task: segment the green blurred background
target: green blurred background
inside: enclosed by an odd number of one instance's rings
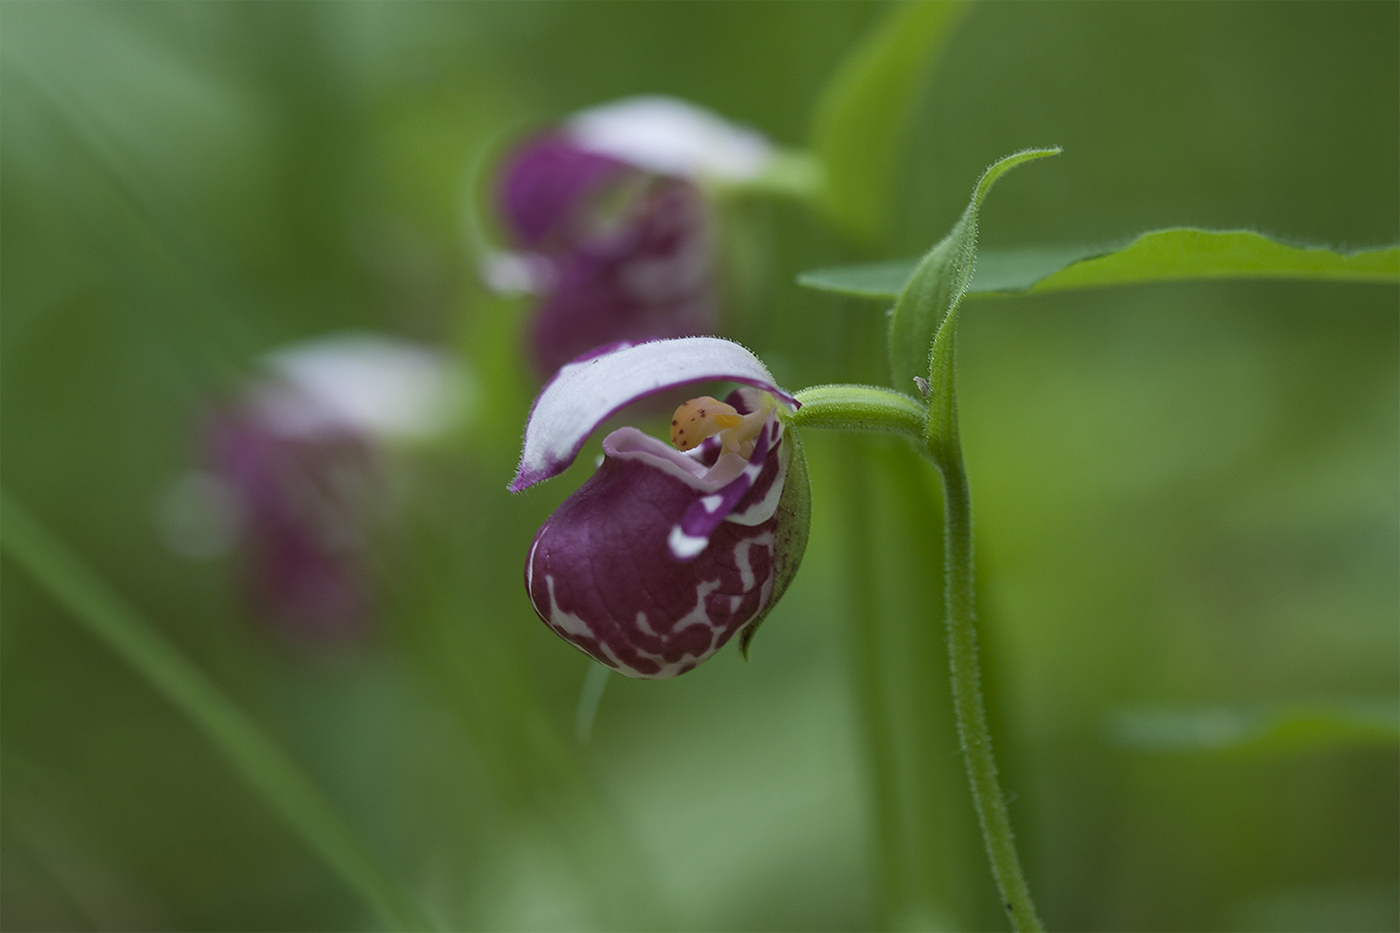
[[[465,231],[474,163],[518,130],[630,93],[673,93],[801,147],[820,87],[887,7],[872,3],[538,3],[7,3],[0,7],[3,483],[252,716],[322,788],[376,857],[442,927],[468,929],[844,929],[1001,926],[960,769],[937,619],[937,511],[906,506],[935,483],[898,445],[809,433],[815,516],[806,564],[744,663],[732,649],[674,683],[612,680],[587,746],[572,731],[587,661],[540,625],[522,592],[520,568],[534,528],[588,471],[580,469],[519,499],[505,494],[533,387],[518,346],[525,305],[489,296],[476,281]],[[1394,722],[1400,682],[1400,339],[1394,286],[1219,282],[974,301],[965,311],[959,360],[964,443],[974,489],[988,685],[1028,878],[1047,924],[1060,929],[1384,930],[1400,927],[1400,792]],[[1061,144],[1066,154],[1010,175],[987,201],[980,230],[987,246],[1096,242],[1170,224],[1236,227],[1347,247],[1400,240],[1400,4],[997,3],[973,7],[927,75],[900,160],[897,223],[876,252],[854,253],[800,205],[743,198],[726,206],[739,276],[731,324],[789,387],[879,375],[884,309],[798,289],[796,272],[861,257],[917,255],[950,227],[983,166],[1016,148]],[[7,558],[3,580],[0,922],[7,929],[347,929],[379,923],[188,722]],[[405,453],[406,506],[378,555],[381,608],[369,643],[331,648],[290,645],[249,616],[232,558],[197,563],[171,553],[159,536],[158,503],[195,460],[198,417],[274,346],[348,328],[400,335],[446,347],[472,368],[478,388],[473,418],[448,440]],[[851,540],[863,514],[875,540]]]

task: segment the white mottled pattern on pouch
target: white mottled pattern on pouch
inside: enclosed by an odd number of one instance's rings
[[[751,538],[737,543],[734,547],[733,555],[741,576],[741,589],[746,593],[753,588],[755,581],[755,575],[749,557],[749,552],[754,542]]]
[[[716,651],[716,642],[723,630],[711,621],[705,606],[705,599],[721,586],[720,580],[700,582],[696,588],[696,605],[684,616],[674,622],[671,627],[671,634],[700,623],[707,626],[711,629],[710,647],[697,655],[685,652],[676,661],[667,661],[662,656],[652,653],[633,645],[633,649],[641,656],[657,662],[662,668],[656,673],[642,675],[649,678],[664,678],[678,675],[685,666],[703,661]]]
[[[700,500],[703,507],[708,513],[713,513],[723,504],[723,496],[718,494],[714,494],[705,497]]]
[[[696,591],[697,601],[695,607],[684,616],[674,622],[671,627],[672,633],[695,624],[704,624],[714,629],[716,625],[710,619],[705,606],[705,600],[708,595],[718,589],[721,585],[719,580],[703,581],[697,584]]]
[[[672,663],[662,663],[661,670],[654,674],[644,675],[650,679],[663,679],[678,676],[688,664],[693,664],[708,657],[710,653],[706,653],[698,659],[688,654],[677,661]]]
[[[631,666],[623,662],[611,648],[606,641],[598,640],[597,643],[601,652],[607,656],[614,666],[620,669],[636,672]]]
[[[704,551],[709,542],[708,537],[698,537],[687,535],[678,523],[671,530],[668,540],[668,546],[672,554],[679,560],[685,560],[695,557]]]
[[[546,575],[546,581],[550,603],[549,610],[549,624],[559,632],[596,638],[594,633],[586,622],[578,615],[563,611],[558,605],[555,594],[555,581],[553,575]]]
[[[636,617],[636,626],[640,631],[649,636],[656,637],[660,637],[660,634],[653,630],[649,623],[646,613],[639,611]]]
[[[647,651],[635,645],[629,645],[635,653],[642,658],[650,660],[656,663],[661,667],[661,671],[654,674],[645,674],[644,677],[652,677],[673,676],[675,672],[673,668],[677,667],[687,659],[683,657],[681,661],[674,665],[669,662],[661,655]],[[629,666],[628,670],[636,670]],[[670,670],[670,674],[665,673]]]
[[[770,552],[775,542],[775,536],[771,531],[760,535],[740,541],[734,546],[733,555],[741,576],[742,591],[746,593],[753,589],[756,582],[756,576],[750,558],[750,550],[755,545],[767,548]]]

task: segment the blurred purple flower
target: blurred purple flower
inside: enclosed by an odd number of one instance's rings
[[[259,614],[285,632],[315,640],[347,638],[366,632],[372,611],[367,533],[375,504],[383,496],[382,478],[375,450],[366,437],[352,428],[326,428],[313,433],[288,432],[253,409],[233,407],[213,415],[207,430],[206,446],[216,474],[229,489],[241,519],[243,570],[247,592]]]
[[[603,440],[604,459],[597,471],[553,513],[536,534],[525,567],[526,588],[536,612],[555,632],[603,664],[633,678],[663,678],[685,674],[738,634],[743,647],[796,573],[807,539],[809,491],[800,447],[785,425],[785,414],[798,406],[775,382],[759,360],[738,344],[712,337],[693,337],[627,346],[566,364],[539,395],[527,425],[521,464],[510,489],[517,492],[560,473],[575,459],[587,437],[608,417],[632,402],[678,386],[719,380],[743,383],[724,403],[705,397],[685,403],[672,420],[673,447],[629,426],[614,431]]]
[[[526,141],[506,158],[496,191],[499,212],[521,252],[491,256],[483,270],[488,283],[500,290],[538,293],[541,299],[528,333],[531,354],[542,376],[548,376],[570,359],[606,343],[713,333],[720,325],[714,221],[702,187],[706,181],[747,179],[765,171],[773,152],[765,138],[682,101],[644,96],[581,112],[558,128]]]
[[[280,350],[265,358],[263,371],[230,402],[214,410],[204,426],[204,451],[210,473],[193,475],[176,485],[164,508],[168,541],[190,556],[212,556],[235,545],[240,551],[248,596],[260,615],[284,633],[314,641],[350,638],[366,633],[373,616],[372,558],[374,541],[389,511],[390,485],[388,445],[430,437],[446,429],[460,413],[466,387],[462,372],[435,352],[419,346],[378,337],[352,334],[325,338]]]

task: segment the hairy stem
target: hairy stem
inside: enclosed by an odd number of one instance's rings
[[[930,443],[930,452],[944,483],[945,518],[946,620],[953,699],[961,745],[981,829],[997,885],[1014,929],[1021,931],[1044,930],[1033,903],[1015,845],[1007,807],[1000,785],[981,687],[976,628],[972,520],[970,490],[955,430],[952,435]]]
[[[951,365],[956,314],[952,314],[939,332],[934,348],[931,384],[941,387],[926,410],[917,400],[888,389],[857,385],[818,386],[796,393],[801,406],[792,418],[799,426],[879,431],[909,436],[915,422],[944,484],[945,586],[946,620],[953,705],[977,815],[994,877],[1015,930],[1042,931],[1021,866],[996,765],[982,692],[977,648],[971,498],[960,445]]]
[[[795,395],[801,406],[792,416],[793,423],[800,427],[810,427],[899,433],[914,438],[923,437],[928,408],[911,397],[886,388],[863,385],[834,384],[814,386],[800,391]]]

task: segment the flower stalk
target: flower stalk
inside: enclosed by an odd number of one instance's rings
[[[945,597],[951,684],[960,742],[989,861],[1004,905],[1016,931],[1044,930],[1033,903],[1015,845],[1004,795],[1000,786],[982,692],[977,644],[971,498],[959,437],[954,369],[954,349],[958,310],[954,304],[936,331],[930,354],[930,383],[934,388],[925,429],[926,451],[943,480],[945,511]]]
[[[944,484],[945,520],[945,583],[946,619],[952,690],[960,741],[977,812],[992,870],[1015,931],[1042,931],[1015,846],[1007,806],[999,781],[982,692],[976,629],[971,501],[968,481],[956,436],[951,444],[930,452]]]
[[[847,430],[879,431],[896,433],[918,439],[924,435],[927,413],[925,406],[911,397],[888,389],[863,385],[819,385],[802,390],[794,395],[801,406],[792,416],[793,423],[798,426]]]
[[[970,488],[959,441],[952,373],[956,311],[945,320],[934,343],[932,383],[944,389],[934,394],[927,408],[913,398],[890,390],[866,386],[820,386],[795,393],[802,406],[791,418],[801,426],[882,431],[922,438],[921,451],[939,471],[944,486],[945,580],[946,621],[953,702],[960,743],[991,869],[1015,931],[1043,931],[1017,853],[1004,794],[1001,790],[981,686],[976,627],[974,561]]]

